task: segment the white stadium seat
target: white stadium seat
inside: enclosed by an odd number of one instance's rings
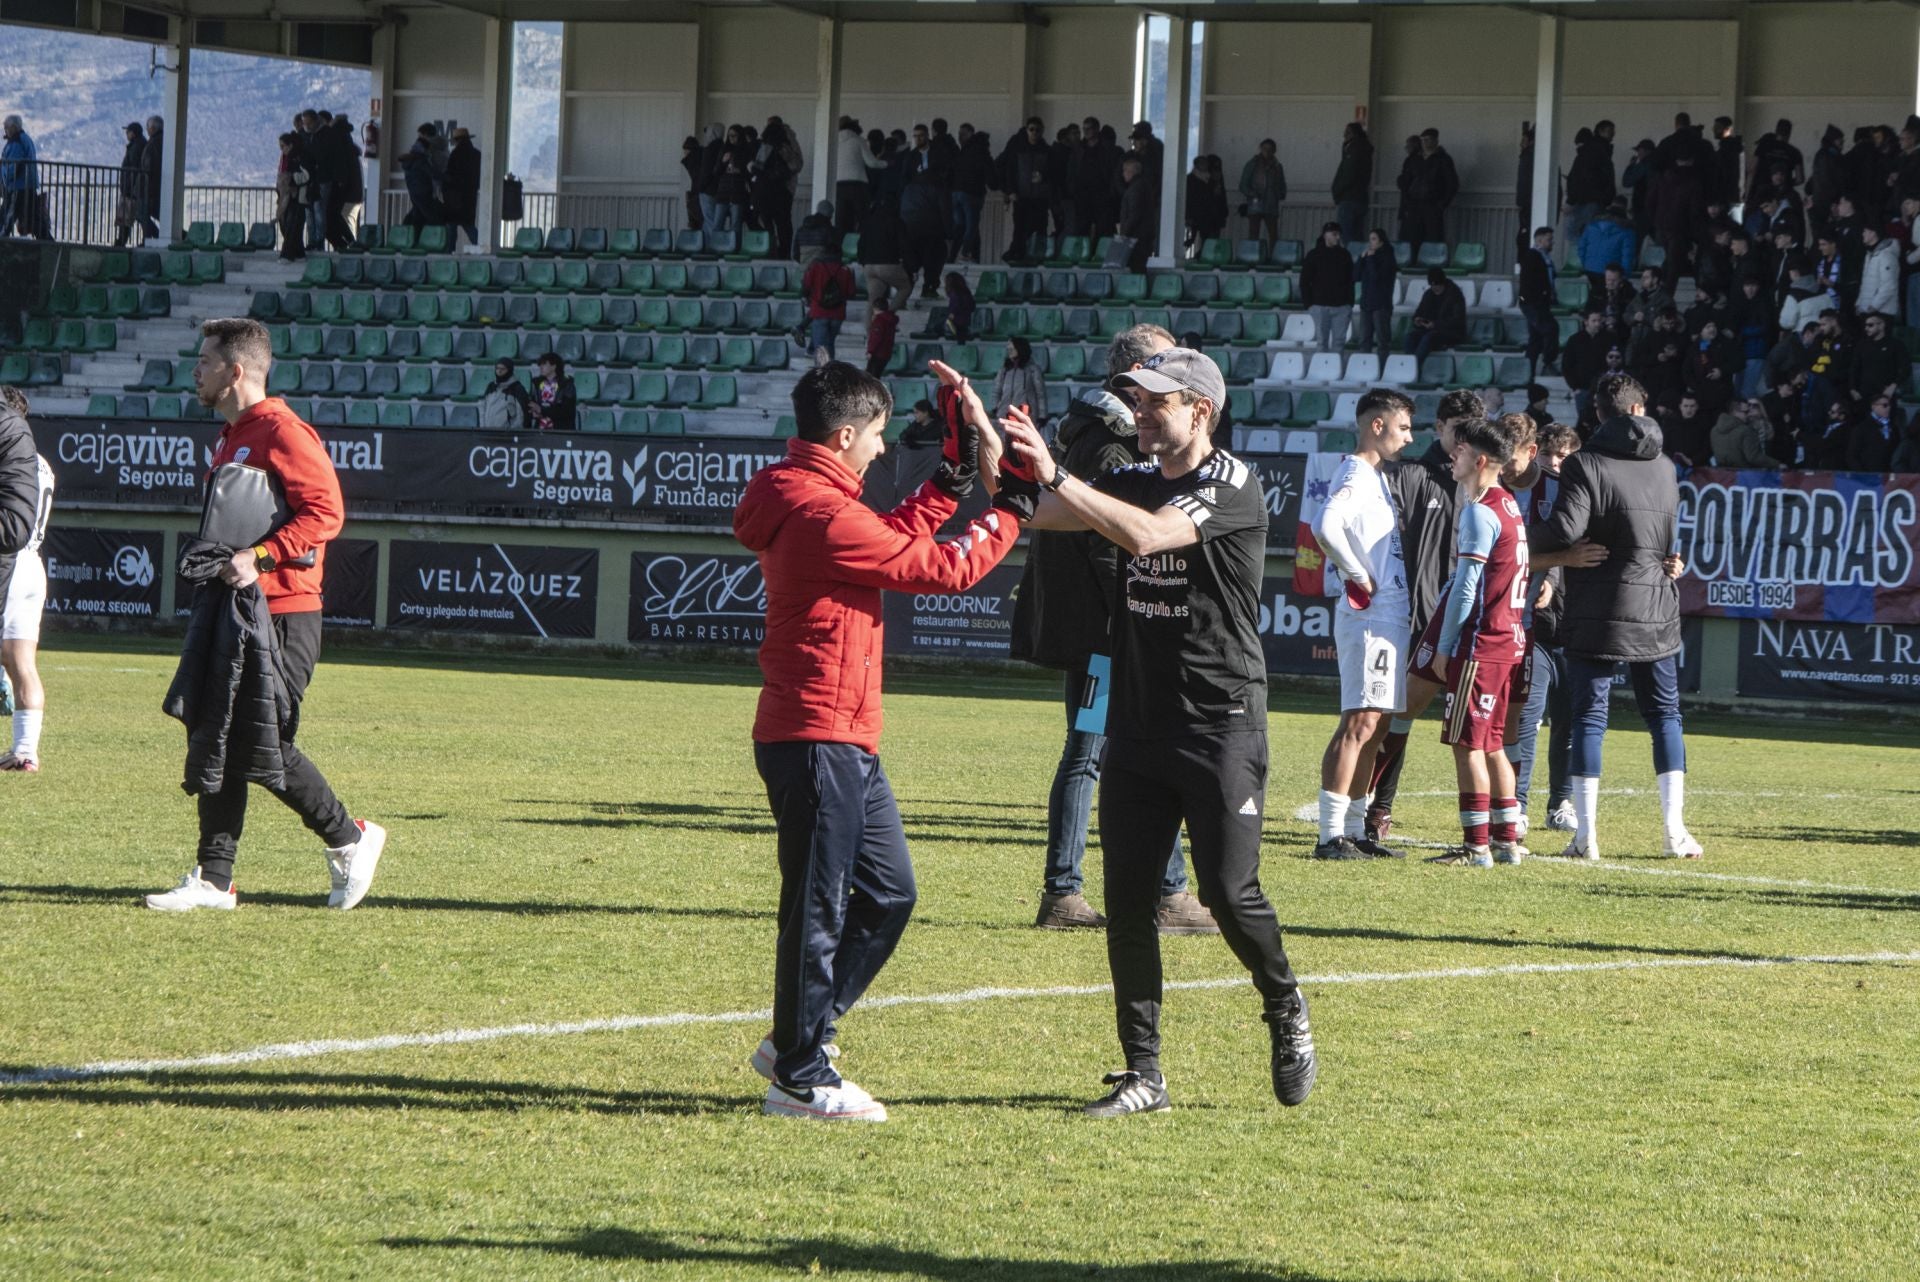
[[[1281,452],[1281,438],[1278,429],[1263,428],[1261,429],[1249,429],[1246,433],[1244,451],[1250,454],[1277,454]]]
[[[1514,283],[1510,280],[1494,280],[1483,284],[1480,294],[1480,307],[1501,310],[1512,310],[1515,306]]]
[[[1349,358],[1342,382],[1350,384],[1373,384],[1380,381],[1380,361],[1378,355],[1373,353],[1358,353]]]
[[[1302,353],[1295,351],[1281,351],[1274,354],[1271,367],[1265,382],[1291,384],[1301,380],[1305,373],[1305,359]]]
[[[1298,346],[1311,345],[1315,340],[1314,326],[1311,315],[1305,312],[1298,312],[1287,315],[1280,340],[1282,344]]]
[[[1465,305],[1470,308],[1476,305],[1476,295],[1477,287],[1474,281],[1467,279],[1459,279],[1455,281],[1463,293]]]
[[[1406,288],[1400,306],[1409,310],[1416,309],[1428,286],[1425,278],[1406,280]]]
[[[1337,382],[1341,379],[1342,365],[1340,354],[1336,352],[1317,352],[1312,356],[1302,381],[1307,384],[1322,386]]]
[[[1382,373],[1382,381],[1390,385],[1404,387],[1417,381],[1419,376],[1418,361],[1413,355],[1405,353],[1389,355]]]
[[[1353,423],[1357,417],[1358,404],[1362,393],[1350,391],[1340,394],[1335,401],[1330,421],[1340,423]]]
[[[1317,431],[1309,430],[1293,430],[1287,432],[1281,452],[1291,455],[1311,455],[1319,450],[1319,435]]]

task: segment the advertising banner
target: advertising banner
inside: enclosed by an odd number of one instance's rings
[[[41,551],[47,575],[45,614],[77,617],[154,619],[160,614],[164,544],[164,532],[61,527],[57,524],[48,529]]]
[[[1920,623],[1920,476],[1693,469],[1680,480],[1679,542],[1689,570],[1681,583],[1683,612],[1691,614],[1854,623]]]
[[[757,648],[764,640],[765,586],[757,559],[753,556],[634,552],[631,559],[628,640],[637,643]]]
[[[598,551],[585,548],[394,540],[389,546],[388,627],[544,637],[593,638],[597,608]]]
[[[929,655],[969,658],[1004,659],[1009,657],[1013,606],[1022,571],[1020,566],[1001,564],[974,586],[964,592],[886,593],[884,601],[885,643],[888,654]]]
[[[1263,583],[1258,622],[1268,673],[1338,676],[1338,666],[1332,632],[1333,601],[1323,596],[1311,596],[1296,592],[1292,578],[1267,577]]]
[[[1740,695],[1795,699],[1828,699],[1880,704],[1920,704],[1920,626],[1888,624],[1813,623],[1789,620],[1746,619],[1741,622],[1737,685]]]

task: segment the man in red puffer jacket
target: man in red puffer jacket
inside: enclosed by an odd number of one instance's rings
[[[791,395],[798,432],[785,459],[754,477],[734,514],[735,536],[759,557],[767,595],[766,634],[759,656],[765,679],[753,732],[756,759],[776,822],[781,885],[772,1032],[751,1057],[754,1068],[770,1081],[763,1112],[815,1120],[885,1121],[885,1108],[835,1070],[835,1022],[858,1000],[894,950],[915,903],[914,878],[899,812],[877,753],[881,729],[882,591],[955,592],[974,585],[1001,560],[1018,536],[1021,500],[1003,496],[959,537],[941,544],[934,537],[981,475],[995,489],[1001,446],[978,396],[955,371],[935,361],[947,422],[945,457],[934,477],[891,513],[878,513],[861,503],[862,475],[882,452],[892,399],[883,383],[845,363],[829,363],[804,374]]]
[[[269,333],[257,320],[231,317],[202,324],[203,344],[193,375],[201,404],[218,412],[227,423],[215,444],[210,470],[235,462],[266,471],[286,503],[289,518],[254,547],[238,549],[218,572],[219,581],[238,594],[257,585],[272,621],[272,645],[294,710],[280,747],[285,767],[279,783],[267,785],[325,844],[331,882],[329,907],[351,910],[368,891],[387,836],[381,825],[353,819],[316,766],[294,746],[298,708],[320,653],[324,548],[343,528],[344,507],[335,469],[315,430],[265,389],[272,360]],[[197,795],[200,832],[196,865],[173,890],[146,896],[147,907],[164,911],[234,908],[233,864],[247,809],[247,783],[235,768],[220,789]]]

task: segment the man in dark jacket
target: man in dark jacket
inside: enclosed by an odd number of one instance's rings
[[[1335,221],[1339,224],[1344,242],[1358,244],[1365,232],[1373,173],[1374,149],[1363,125],[1355,121],[1345,125],[1340,160],[1333,179],[1331,192],[1335,205]]]
[[[1728,116],[1719,116],[1713,122],[1714,154],[1712,194],[1716,203],[1728,210],[1741,201],[1741,171],[1744,158],[1743,140],[1733,132],[1733,120]]]
[[[1445,213],[1459,193],[1460,181],[1452,158],[1440,144],[1438,130],[1430,127],[1420,134],[1420,151],[1412,158],[1413,168],[1410,185],[1403,198],[1411,203],[1415,218],[1409,229],[1411,246],[1416,256],[1423,242],[1446,242]]]
[[[1617,193],[1613,153],[1614,124],[1604,119],[1591,130],[1580,130],[1575,139],[1576,153],[1566,176],[1566,244],[1577,247],[1581,235],[1587,225],[1612,203]]]
[[[361,152],[353,140],[350,122],[342,115],[317,131],[313,145],[317,172],[320,176],[319,197],[323,206],[325,239],[337,251],[352,247],[353,238],[345,218],[346,207],[359,201],[362,182],[360,171]]]
[[[1157,247],[1159,202],[1157,192],[1143,171],[1143,165],[1138,155],[1128,155],[1123,162],[1121,170],[1124,185],[1121,199],[1118,235],[1132,239],[1133,246],[1128,259],[1128,270],[1137,273],[1144,273],[1149,258]]]
[[[116,225],[115,247],[124,247],[128,242],[134,227],[140,220],[145,207],[144,153],[147,145],[144,130],[139,122],[131,122],[123,128],[126,141],[118,178],[119,201],[115,219]]]
[[[462,126],[453,130],[444,189],[444,202],[451,241],[453,229],[465,230],[470,245],[479,245],[480,239],[476,224],[479,192],[482,172],[481,154],[471,141],[470,131]]]
[[[1446,350],[1465,341],[1467,334],[1467,312],[1464,294],[1441,267],[1428,268],[1428,287],[1418,304],[1407,334],[1405,349],[1422,361],[1433,352]]]
[[[141,162],[144,179],[144,207],[139,221],[146,239],[151,240],[161,235],[158,220],[162,206],[161,174],[164,155],[164,122],[160,116],[154,115],[146,120],[146,144],[143,149]]]
[[[992,183],[994,163],[987,135],[976,132],[970,124],[964,123],[959,128],[957,151],[952,172],[952,219],[950,259],[957,262],[978,262],[980,255],[980,220],[986,195]]]
[[[1526,351],[1531,377],[1537,377],[1542,366],[1555,364],[1560,358],[1559,327],[1553,311],[1556,300],[1556,270],[1553,260],[1554,233],[1551,227],[1543,225],[1534,229],[1532,245],[1522,249],[1519,255],[1518,304],[1528,326],[1528,340]]]
[[[1355,276],[1360,288],[1358,345],[1363,350],[1376,350],[1383,368],[1390,352],[1395,286],[1398,268],[1393,247],[1382,227],[1369,230],[1366,248],[1355,264]]]
[[[1528,527],[1529,546],[1536,555],[1563,552],[1586,539],[1606,549],[1606,559],[1593,566],[1570,565],[1566,573],[1566,603],[1561,625],[1575,730],[1571,767],[1576,830],[1565,854],[1572,858],[1599,859],[1596,818],[1601,761],[1613,676],[1624,661],[1640,712],[1652,734],[1667,856],[1698,858],[1703,851],[1684,823],[1685,755],[1679,699],[1680,616],[1678,591],[1669,573],[1668,557],[1675,549],[1679,495],[1673,465],[1663,456],[1661,429],[1646,414],[1646,393],[1630,376],[1609,374],[1594,390],[1600,425],[1583,449],[1566,461],[1553,512]]]
[[[1314,324],[1317,352],[1338,352],[1343,349],[1354,305],[1354,260],[1343,244],[1340,224],[1328,221],[1323,227],[1320,243],[1306,254],[1301,269],[1301,292]]]
[[[1116,544],[1090,531],[1034,531],[1014,608],[1011,657],[1064,671],[1068,731],[1049,796],[1046,869],[1036,926],[1055,929],[1104,926],[1106,920],[1084,899],[1082,869],[1090,811],[1104,753],[1104,733],[1076,728],[1077,715],[1085,704],[1091,663],[1097,655],[1112,659],[1111,618],[1119,600],[1121,555]],[[1130,406],[1113,392],[1095,388],[1073,403],[1055,434],[1054,452],[1062,467],[1077,477],[1091,478],[1144,461]],[[1163,932],[1217,931],[1210,914],[1189,891],[1181,845],[1176,839],[1162,884],[1156,920]],[[1175,345],[1172,335],[1155,325],[1138,325],[1118,334],[1108,349],[1108,377],[1136,369],[1148,358]]]
[[[1867,408],[1854,422],[1847,446],[1846,466],[1849,471],[1883,474],[1889,470],[1894,452],[1900,445],[1904,424],[1899,421],[1893,396],[1883,392],[1873,395]]]
[[[257,584],[271,618],[269,630],[291,708],[279,739],[282,770],[267,786],[323,841],[332,884],[327,906],[344,910],[357,906],[370,887],[387,835],[380,825],[351,817],[315,764],[294,745],[300,703],[321,649],[321,586],[326,546],[339,532],[345,515],[336,470],[313,428],[265,391],[272,359],[270,337],[264,325],[245,317],[205,321],[201,354],[192,374],[201,405],[217,412],[226,423],[213,448],[209,471],[237,461],[266,472],[287,509],[288,517],[253,546],[237,549],[216,572],[220,583],[239,591]],[[200,833],[195,866],[173,890],[146,896],[147,907],[164,911],[235,908],[233,865],[247,810],[247,779],[229,774],[216,789],[205,779],[188,779],[187,788],[197,793]],[[229,759],[243,750],[243,728],[235,726],[229,734]],[[196,658],[183,654],[183,670]],[[211,582],[199,591],[219,591]]]
[[[1003,149],[998,162],[998,184],[1013,206],[1011,242],[1004,256],[1009,261],[1026,261],[1030,255],[1033,239],[1045,234],[1052,196],[1051,182],[1052,162],[1051,148],[1045,136],[1043,123],[1038,116],[1028,119],[1022,131],[1012,137]]]

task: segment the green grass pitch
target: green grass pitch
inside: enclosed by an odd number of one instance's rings
[[[0,778],[0,1199],[0,1278],[733,1278],[1250,1280],[1908,1278],[1920,1267],[1920,969],[1911,960],[1740,966],[1739,960],[1908,954],[1920,948],[1920,732],[1871,720],[1692,719],[1690,825],[1709,850],[1702,865],[1661,861],[1647,737],[1626,708],[1609,743],[1601,868],[1545,860],[1484,872],[1408,863],[1313,864],[1305,821],[1330,720],[1328,695],[1276,685],[1264,879],[1311,997],[1323,1071],[1311,1101],[1289,1112],[1271,1100],[1257,999],[1244,985],[1171,991],[1163,1021],[1174,1112],[1102,1125],[1076,1115],[1117,1062],[1110,999],[1100,992],[884,1005],[845,1021],[843,1069],[892,1109],[889,1125],[830,1128],[760,1117],[761,1084],[745,1065],[769,999],[775,894],[771,835],[747,740],[758,676],[750,669],[596,659],[336,652],[321,662],[301,740],[353,808],[393,831],[373,895],[352,914],[327,913],[322,852],[289,813],[257,789],[238,871],[241,910],[172,918],[137,906],[189,863],[194,806],[178,787],[183,733],[157,711],[173,663],[165,643],[53,637],[42,657],[50,696],[43,774]],[[916,855],[921,904],[873,998],[1104,985],[1102,938],[1034,931],[1047,788],[1062,731],[1056,682],[1010,675],[890,676],[885,756]],[[743,1017],[22,1082],[21,1071],[119,1060],[188,1059],[270,1045],[681,1013]],[[1419,838],[1455,838],[1451,767],[1429,720],[1418,729],[1398,821]],[[1171,982],[1242,977],[1219,939],[1165,940]]]

